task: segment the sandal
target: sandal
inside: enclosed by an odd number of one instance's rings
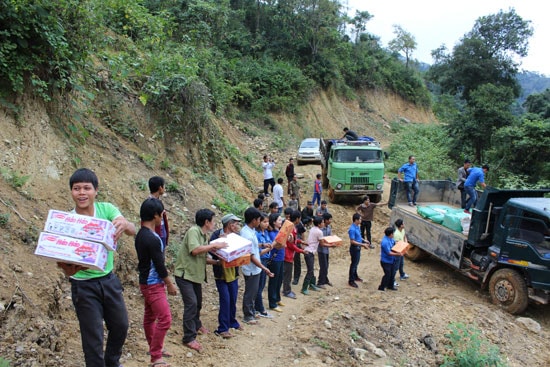
[[[192,341],[188,343],[185,343],[185,346],[198,352],[200,352],[202,349],[202,347],[200,343],[195,340]]]
[[[215,335],[222,337],[224,339],[229,339],[234,337],[235,335],[232,334],[228,331],[221,332],[215,331]]]
[[[170,367],[171,365],[166,362],[162,360],[161,360],[154,362],[149,365],[149,367]]]
[[[169,358],[173,356],[172,354],[164,349],[162,351],[162,357],[167,358]],[[150,355],[150,352],[149,351],[145,354]]]

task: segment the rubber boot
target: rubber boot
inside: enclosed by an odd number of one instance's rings
[[[314,277],[310,280],[309,285],[309,289],[315,291],[320,291],[320,287],[319,289],[316,285],[316,277]]]
[[[305,278],[304,277],[304,282],[302,288],[301,293],[308,296],[309,292],[308,290],[310,282]]]

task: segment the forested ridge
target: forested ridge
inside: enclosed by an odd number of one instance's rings
[[[73,136],[91,134],[84,121],[91,115],[97,116],[112,130],[130,140],[137,127],[115,110],[126,97],[139,100],[154,127],[168,144],[189,143],[197,147],[196,167],[215,169],[222,155],[230,151],[226,148],[211,149],[221,131],[211,119],[221,117],[239,123],[252,134],[255,127],[277,129],[270,115],[280,113],[299,114],[305,103],[320,90],[329,90],[348,100],[358,100],[360,107],[368,111],[370,107],[362,100],[361,91],[380,90],[395,94],[421,108],[433,110],[441,123],[430,128],[435,138],[427,144],[443,148],[436,151],[427,150],[427,155],[444,154],[443,160],[456,164],[467,157],[477,164],[492,163],[498,167],[498,174],[492,172],[494,182],[502,186],[544,185],[550,175],[548,164],[548,95],[528,95],[522,105],[517,104],[522,91],[517,78],[519,67],[518,59],[527,54],[531,25],[512,9],[481,17],[450,51],[443,47],[433,51],[434,63],[427,72],[421,72],[413,57],[417,42],[412,35],[396,24],[395,37],[385,50],[377,36],[368,32],[368,23],[372,16],[367,9],[349,15],[344,1],[324,0],[262,1],[158,0],[71,0],[52,1],[3,0],[1,4],[0,63],[0,104],[16,116],[19,110],[18,96],[33,95],[42,99],[54,116],[60,109],[64,116],[57,116],[67,134]],[[435,165],[427,168],[430,176],[443,178],[447,173],[444,167]],[[414,137],[417,129],[393,125],[394,132]]]

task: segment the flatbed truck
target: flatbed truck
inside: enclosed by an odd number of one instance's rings
[[[388,205],[391,210],[390,223],[401,217],[406,225],[407,237],[411,246],[406,255],[410,260],[417,261],[427,256],[431,256],[445,263],[450,267],[473,280],[489,292],[492,302],[508,312],[514,314],[524,313],[530,301],[539,304],[549,304],[550,297],[550,189],[530,190],[504,190],[488,187],[480,194],[478,201],[471,213],[470,225],[464,233],[458,232],[424,218],[417,213],[417,207],[408,205],[404,184],[395,178],[391,184],[391,190]],[[455,184],[448,180],[424,180],[420,182],[420,193],[418,199],[418,206],[439,206],[443,205],[460,208],[460,193]]]

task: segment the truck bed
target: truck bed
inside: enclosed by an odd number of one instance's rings
[[[393,224],[399,218],[403,219],[406,233],[409,243],[420,248],[425,251],[436,256],[443,261],[458,269],[460,267],[462,250],[467,237],[461,233],[452,230],[442,225],[433,222],[420,216],[417,212],[417,207],[412,207],[407,204],[394,204],[389,221]],[[449,202],[438,202],[434,201],[418,203],[422,206],[435,205],[445,205],[449,206]]]

